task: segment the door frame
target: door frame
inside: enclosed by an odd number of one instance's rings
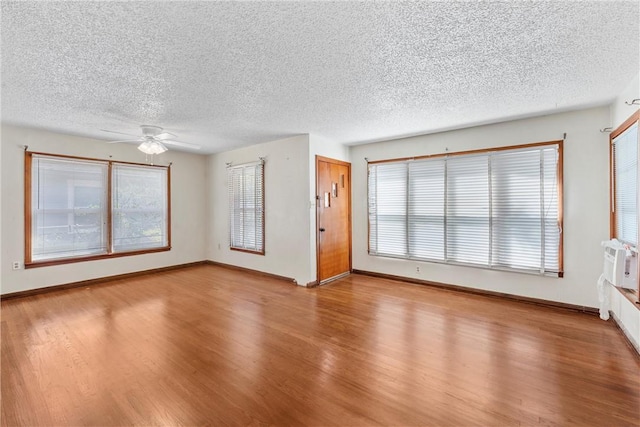
[[[349,261],[348,271],[347,274],[352,272],[352,201],[351,192],[352,188],[351,171],[351,164],[352,163],[318,155],[315,155],[315,170],[315,191],[316,195],[315,199],[316,217],[315,227],[316,245],[316,285],[320,285],[320,239],[319,222],[320,212],[319,205],[320,201],[319,182],[318,176],[319,174],[319,163],[324,162],[337,165],[346,166],[348,170],[347,172],[348,176],[349,190],[347,195],[348,207],[348,239]]]

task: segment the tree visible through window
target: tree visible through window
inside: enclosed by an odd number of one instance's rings
[[[113,165],[113,196],[112,200],[113,216],[113,252],[118,252],[150,248],[162,247],[167,245],[167,184],[166,169],[126,165]]]
[[[127,164],[115,162],[32,153],[27,152],[25,162],[25,195],[28,202],[26,207],[25,246],[25,265],[29,267],[76,261],[143,251],[169,249],[169,200],[168,184],[169,168],[163,167]]]
[[[107,208],[108,166],[105,162],[82,161],[34,155],[31,166],[31,233],[31,262],[46,260],[108,253],[106,210]]]

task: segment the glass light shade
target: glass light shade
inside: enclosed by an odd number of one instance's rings
[[[157,141],[148,140],[141,143],[138,149],[144,153],[151,155],[156,154],[160,154],[167,151],[167,147],[161,143]]]

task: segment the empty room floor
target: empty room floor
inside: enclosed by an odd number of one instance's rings
[[[307,289],[276,279],[211,265],[198,266],[113,281],[97,285],[2,301],[2,425],[271,425],[441,425],[445,426],[576,425],[611,426],[640,425],[640,359],[614,324],[592,315],[354,274],[319,288]]]

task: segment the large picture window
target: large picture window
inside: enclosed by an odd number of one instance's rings
[[[523,146],[393,161],[371,162],[368,166],[369,253],[373,255],[533,272],[541,274],[562,275],[562,141]]]
[[[234,166],[229,166],[228,173],[230,249],[237,250],[261,254],[265,254],[264,245],[264,161]]]
[[[160,250],[169,250],[169,168],[26,152],[25,164],[25,267],[50,265]]]

